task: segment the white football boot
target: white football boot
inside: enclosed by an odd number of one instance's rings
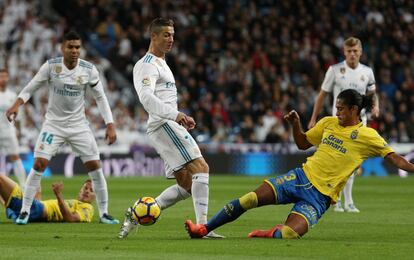
[[[122,239],[126,238],[131,231],[137,228],[139,224],[132,218],[132,215],[131,208],[128,208],[125,213],[125,218],[123,223],[118,234],[118,238]]]
[[[203,237],[203,238],[210,239],[221,239],[226,237],[222,235],[220,235],[218,234],[213,231],[210,231],[208,234]]]
[[[343,212],[345,211],[343,207],[342,206],[341,200],[338,200],[333,209],[335,213],[336,212]]]
[[[356,208],[354,204],[347,204],[349,205],[345,206],[344,210],[346,211],[344,212],[354,213],[358,213],[361,211],[357,208]]]

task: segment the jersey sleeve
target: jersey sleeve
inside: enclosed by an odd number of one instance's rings
[[[112,113],[106,96],[103,87],[102,83],[99,78],[99,73],[95,66],[93,66],[92,69],[90,77],[89,84],[91,87],[91,92],[96,102],[101,115],[103,118],[106,125],[114,122]]]
[[[326,92],[330,92],[329,93],[333,91],[333,87],[335,82],[335,76],[334,71],[332,66],[330,66],[327,71],[324,78],[323,82],[320,88]]]
[[[91,204],[84,203],[80,203],[76,209],[76,211],[78,214],[80,218],[80,222],[91,222],[93,218],[93,208]]]
[[[159,73],[157,68],[153,64],[147,63],[149,64],[143,64],[138,68],[134,68],[133,79],[135,88],[138,95],[140,101],[144,107],[146,111],[150,114],[156,115],[162,118],[173,120],[175,120],[179,112],[171,106],[164,103],[154,94],[155,90],[156,83],[159,77]]]
[[[103,118],[106,125],[114,122],[113,117],[110,106],[104,91],[102,83],[99,80],[95,85],[91,87],[91,92],[96,102],[98,109],[100,113]]]
[[[328,121],[329,120],[328,117],[324,117],[316,123],[316,125],[310,129],[304,134],[306,134],[306,138],[308,141],[310,143],[315,146],[320,144],[321,140],[322,140],[323,132]]]
[[[382,137],[373,129],[371,130],[368,140],[370,149],[369,150],[369,157],[375,157],[379,156],[384,157],[393,152],[395,152],[394,151]]]
[[[368,77],[367,92],[370,91],[375,91],[376,87],[375,83],[376,85],[374,74],[372,69],[370,69],[369,72],[370,72]]]
[[[35,92],[41,87],[46,85],[46,84],[49,79],[49,72],[50,74],[49,66],[48,62],[45,62],[40,68],[39,70],[29,83],[24,87],[18,96],[20,98],[26,103],[30,98],[33,94]]]
[[[97,85],[100,80],[99,75],[99,73],[96,67],[94,66],[92,66],[92,68],[89,80],[89,85],[93,87],[93,86]]]

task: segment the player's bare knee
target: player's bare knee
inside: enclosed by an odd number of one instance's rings
[[[189,174],[186,168],[182,168],[182,169],[178,171],[175,173],[174,174],[176,178],[177,184],[191,194],[192,178],[191,174]]]
[[[200,158],[196,159],[187,164],[186,168],[187,168],[190,173],[191,174],[204,173],[208,174],[209,172],[209,167],[207,163],[204,159],[205,158]]]
[[[35,158],[34,164],[33,165],[33,169],[39,172],[43,172],[46,168],[48,163],[48,160],[47,159],[39,158]]]
[[[12,162],[14,162],[18,160],[19,159],[21,158],[16,154],[12,154],[14,155],[9,155],[9,160]]]
[[[309,223],[308,221],[303,215],[295,213],[291,213],[288,217],[285,223],[285,225],[294,231],[300,236],[302,236],[308,232],[309,228]],[[290,234],[292,233],[288,233],[288,235]]]
[[[93,161],[88,161],[84,163],[85,166],[88,171],[93,171],[97,170],[101,168],[101,165],[99,160],[91,160]]]
[[[200,172],[208,174],[209,172],[209,166],[205,160],[204,159],[200,161]]]
[[[272,187],[268,184],[269,183],[264,182],[254,191],[257,194],[258,204],[259,207],[262,206],[276,203],[276,197]]]

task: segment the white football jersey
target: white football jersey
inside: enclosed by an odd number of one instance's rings
[[[140,101],[149,115],[147,133],[155,130],[169,120],[175,121],[178,114],[177,95],[177,90],[174,77],[172,72],[164,59],[155,56],[149,53],[148,53],[136,63],[133,70],[133,76],[134,86]]]
[[[27,102],[36,90],[41,87],[48,86],[49,90],[48,106],[46,114],[46,120],[62,124],[74,124],[86,122],[85,111],[85,91],[88,86],[92,87],[97,85],[99,81],[99,73],[93,64],[82,59],[78,59],[78,65],[70,71],[63,63],[63,57],[58,57],[47,61],[43,64],[37,73],[21,92],[18,97],[22,98],[24,102]]]
[[[7,110],[7,109],[11,107],[15,101],[16,97],[16,94],[12,91],[11,91],[7,89],[3,92],[0,91],[0,114],[1,112],[0,119],[0,136],[8,135],[13,134],[11,135],[15,135],[15,128],[13,124],[9,122],[5,114]]]
[[[336,114],[336,99],[339,93],[347,89],[354,89],[364,96],[369,91],[374,91],[376,87],[375,86],[375,81],[374,74],[371,68],[367,66],[360,63],[358,65],[355,69],[350,68],[346,63],[346,61],[344,61],[330,66],[326,73],[324,80],[322,84],[321,89],[325,91],[333,94],[334,100],[332,112],[334,117]]]

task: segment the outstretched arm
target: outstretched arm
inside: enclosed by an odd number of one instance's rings
[[[405,158],[398,154],[394,152],[389,154],[385,157],[386,161],[387,161],[400,169],[410,172],[414,172],[414,164],[411,163],[406,160]]]
[[[60,183],[53,183],[52,186],[53,192],[55,193],[58,203],[59,208],[62,214],[63,218],[65,222],[80,222],[80,218],[79,214],[75,212],[73,214],[70,210],[68,206],[64,200],[62,194],[63,186],[63,182],[58,182]]]
[[[379,116],[379,101],[378,96],[375,91],[374,89],[373,91],[369,91],[368,90],[367,95],[371,95],[373,96],[373,100],[374,100],[373,106],[371,110],[372,115],[376,118]]]
[[[34,92],[35,92],[40,88],[47,85],[46,82],[48,81],[49,77],[49,67],[48,62],[45,62],[41,67],[37,73],[32,79],[22,90],[18,96],[16,101],[14,103],[6,112],[6,116],[7,118],[10,122],[14,120],[14,119],[17,115],[19,107],[25,103],[30,99]]]
[[[321,110],[326,96],[327,96],[327,92],[323,90],[320,90],[319,94],[314,105],[313,112],[310,120],[308,124],[308,129],[312,128],[316,123],[317,119],[318,116]]]
[[[302,129],[300,123],[299,116],[295,110],[291,110],[288,114],[284,116],[284,119],[287,120],[292,127],[293,135],[296,144],[299,149],[304,150],[305,150],[313,146],[308,140],[307,141],[306,135]]]

